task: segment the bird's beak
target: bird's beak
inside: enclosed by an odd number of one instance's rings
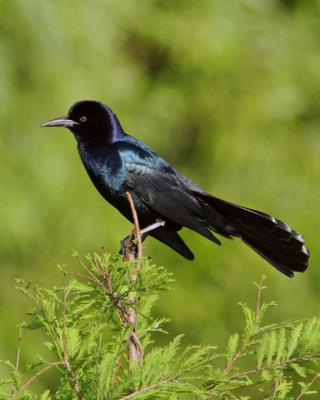
[[[42,127],[62,127],[71,128],[77,125],[79,125],[79,123],[70,119],[68,116],[64,116],[66,117],[61,117],[53,119],[43,124],[42,123]]]

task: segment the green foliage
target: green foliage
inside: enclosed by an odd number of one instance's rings
[[[320,146],[319,123],[320,95],[320,0],[207,0],[193,1],[171,0],[93,0],[89,1],[69,0],[0,0],[0,167],[1,173],[0,206],[0,354],[9,359],[14,357],[16,342],[15,322],[23,319],[24,303],[11,288],[15,277],[30,279],[48,287],[59,278],[55,261],[67,262],[70,249],[99,249],[101,245],[114,254],[118,249],[119,241],[128,233],[129,223],[96,192],[79,160],[74,139],[66,130],[44,130],[40,128],[42,122],[65,113],[74,100],[86,98],[100,99],[112,107],[126,130],[151,146],[176,167],[215,196],[267,212],[284,220],[304,235],[312,254],[310,270],[289,282],[238,241],[225,241],[219,249],[194,233],[183,230],[182,235],[197,257],[195,263],[187,262],[170,249],[151,238],[145,241],[145,253],[174,273],[176,281],[174,297],[165,293],[156,307],[158,312],[172,319],[171,333],[188,332],[184,343],[211,343],[214,331],[214,343],[221,347],[229,333],[239,331],[242,315],[234,305],[240,299],[249,299],[253,289],[248,283],[259,279],[263,272],[268,276],[269,296],[281,304],[277,311],[279,320],[309,317],[319,312],[320,255],[319,240],[320,213],[316,212],[320,196]],[[30,340],[25,356],[29,363],[38,349],[38,342]],[[44,389],[55,377],[50,373],[43,385]],[[184,316],[186,300],[190,304],[188,318]],[[7,372],[0,366],[0,380]]]
[[[43,288],[31,282],[17,281],[17,289],[33,302],[33,308],[28,313],[28,320],[20,325],[19,345],[16,362],[5,361],[4,365],[9,369],[9,376],[0,382],[0,399],[32,400],[67,399],[196,399],[300,399],[315,393],[313,385],[320,375],[320,318],[314,318],[304,321],[264,324],[263,319],[266,312],[276,304],[262,302],[263,280],[257,286],[257,300],[253,309],[244,303],[240,303],[245,322],[242,332],[231,335],[223,353],[211,346],[184,346],[181,334],[165,345],[159,346],[154,341],[157,333],[164,333],[163,325],[167,320],[154,318],[152,310],[160,292],[168,289],[172,283],[172,276],[162,267],[155,266],[146,257],[142,261],[137,280],[133,285],[131,277],[137,261],[124,261],[119,257],[94,253],[83,260],[76,255],[84,270],[84,274],[70,272],[61,268],[64,275],[64,287]],[[37,355],[33,364],[24,365],[21,361],[21,333],[26,330],[33,332],[39,330],[46,335],[44,346],[50,352],[48,357]],[[140,364],[129,357],[128,348],[132,327],[128,322],[127,313],[132,306],[137,312],[136,336],[144,354],[143,360]],[[32,391],[32,385],[35,380],[41,380],[49,369],[55,369],[58,375],[54,388],[46,388],[40,395]],[[134,292],[135,304],[130,301]],[[186,301],[186,319],[188,314],[188,305]]]
[[[74,399],[80,392],[83,399],[156,398],[165,398],[174,393],[200,393],[200,383],[206,380],[205,369],[213,357],[212,349],[208,346],[201,347],[191,346],[180,352],[182,336],[178,336],[166,346],[160,347],[154,346],[151,337],[152,332],[163,332],[162,326],[166,319],[156,319],[151,316],[151,309],[158,297],[158,292],[167,289],[172,281],[171,275],[162,267],[157,267],[144,258],[137,282],[133,288],[130,279],[130,274],[135,266],[135,262],[125,262],[119,257],[94,254],[81,261],[87,275],[64,272],[66,286],[44,289],[32,283],[18,282],[18,290],[33,300],[34,307],[29,313],[30,320],[23,324],[23,330],[41,329],[45,333],[47,338],[44,344],[51,352],[50,362],[38,356],[35,365],[37,372],[30,377],[29,368],[25,369],[7,362],[12,371],[11,378],[1,383],[13,385],[2,398],[23,399],[49,399],[53,395],[46,391],[37,397],[30,394],[29,385],[34,378],[52,368],[57,368],[61,375],[54,395],[55,399]],[[126,320],[126,311],[131,305],[128,299],[134,290],[136,298],[135,307],[139,315],[137,326],[140,341],[145,353],[143,364],[139,366],[127,358],[127,344],[131,329]]]
[[[230,332],[238,332],[243,316],[234,305],[240,299],[250,299],[252,292],[248,283],[257,280],[263,271],[268,275],[268,295],[281,304],[276,313],[279,320],[309,317],[319,312],[320,251],[318,251],[320,216],[316,211],[320,196],[320,147],[319,124],[320,90],[320,0],[217,0],[183,1],[140,0],[77,1],[0,0],[0,138],[1,199],[0,216],[0,350],[1,358],[14,358],[16,343],[15,322],[23,319],[24,299],[17,297],[12,285],[14,278],[32,279],[49,288],[58,278],[56,260],[67,261],[70,248],[93,249],[103,246],[113,253],[118,249],[119,240],[127,233],[129,223],[96,193],[79,161],[74,140],[66,131],[44,131],[40,127],[41,122],[66,112],[70,104],[80,98],[100,99],[110,105],[118,115],[125,129],[150,145],[182,171],[214,195],[281,217],[304,235],[312,253],[310,270],[289,282],[237,241],[224,241],[220,249],[188,230],[181,233],[196,255],[196,263],[189,263],[150,237],[145,241],[146,253],[173,272],[177,281],[174,294],[164,293],[156,306],[157,314],[172,319],[171,333],[187,332],[183,343],[213,343],[222,347]],[[38,336],[28,335],[21,362],[30,364],[39,347]],[[40,389],[56,387],[55,375],[50,372],[37,380],[31,388]],[[0,380],[6,379],[6,370],[0,364]],[[168,336],[156,334],[155,338],[162,344]]]
[[[244,303],[240,303],[245,317],[245,324],[242,335],[235,334],[230,337],[227,347],[226,358],[226,366],[222,369],[217,369],[213,374],[216,380],[210,387],[215,395],[221,398],[247,399],[252,398],[275,399],[299,399],[306,395],[317,393],[309,390],[318,378],[319,374],[320,350],[320,318],[314,318],[308,321],[302,321],[279,323],[275,323],[267,325],[262,324],[263,316],[270,307],[275,306],[275,303],[261,303],[261,293],[264,288],[263,283],[264,277],[258,286],[257,307],[253,309]],[[245,370],[238,365],[240,359],[245,359],[247,365],[251,364],[253,368]],[[251,397],[246,394],[251,387],[260,390]],[[245,397],[237,396],[239,389],[244,389]],[[301,392],[297,392],[297,385],[301,385]],[[312,376],[311,381],[302,381]]]

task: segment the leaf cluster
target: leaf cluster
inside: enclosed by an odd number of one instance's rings
[[[64,286],[46,289],[30,282],[18,281],[18,290],[32,300],[33,308],[28,312],[29,320],[21,325],[23,330],[40,330],[47,336],[44,344],[51,354],[50,361],[38,355],[33,366],[20,366],[18,357],[15,364],[6,362],[10,370],[10,377],[1,382],[0,399],[108,399],[141,399],[168,398],[176,393],[200,393],[198,382],[203,380],[204,372],[213,355],[210,347],[190,346],[180,351],[182,336],[178,336],[165,346],[157,348],[152,341],[151,334],[158,332],[164,333],[163,326],[167,319],[156,319],[151,314],[152,307],[157,300],[159,292],[168,289],[173,280],[170,274],[162,267],[155,266],[146,257],[142,261],[141,269],[133,288],[130,276],[135,264],[135,260],[129,262],[107,254],[99,255],[95,253],[83,260],[76,254],[86,274],[68,273],[62,268],[64,276]],[[135,301],[134,306],[138,314],[137,333],[145,354],[143,364],[139,365],[129,361],[127,350],[130,328],[125,311],[133,305],[127,300],[134,292]],[[36,395],[31,392],[32,382],[53,367],[58,371],[59,379],[54,392],[47,390],[40,395]]]
[[[257,286],[257,298],[254,308],[240,302],[244,317],[244,325],[242,332],[231,335],[223,352],[211,346],[183,346],[181,334],[165,345],[159,346],[154,343],[155,333],[165,333],[163,326],[167,319],[158,319],[153,316],[152,309],[161,291],[169,289],[173,281],[171,275],[162,267],[155,266],[145,257],[141,262],[141,269],[134,285],[130,279],[136,260],[124,261],[119,257],[95,253],[83,259],[76,255],[84,270],[84,274],[68,272],[61,268],[64,276],[64,286],[50,289],[43,288],[31,282],[17,281],[17,289],[32,301],[33,307],[28,313],[28,321],[20,324],[19,345],[15,362],[4,361],[9,370],[8,376],[0,382],[0,399],[34,400],[99,399],[240,399],[301,399],[308,395],[316,395],[316,382],[320,375],[320,319],[316,317],[310,320],[267,324],[262,323],[266,312],[276,304],[262,302],[263,278]],[[50,353],[49,359],[37,354],[33,364],[24,365],[20,360],[22,332],[27,330],[35,335],[38,329],[45,335],[44,345]],[[131,361],[128,355],[128,341],[132,333],[127,317],[129,307],[134,307],[138,317],[135,333],[145,356],[141,364]],[[44,374],[51,369],[55,369],[58,377],[53,389],[47,388],[38,395],[32,390],[34,381],[42,379]],[[128,300],[134,294],[134,305]]]

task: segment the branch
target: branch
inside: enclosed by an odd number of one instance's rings
[[[142,255],[142,242],[139,222],[137,214],[132,196],[130,192],[125,192],[128,202],[129,202],[132,215],[134,224],[135,238],[136,238],[138,247],[137,252],[136,258],[141,259]]]
[[[142,242],[140,228],[138,218],[133,199],[130,192],[125,192],[126,196],[128,200],[131,210],[134,223],[134,235],[137,242],[137,248],[136,252],[132,255],[128,249],[132,243],[132,239],[133,233],[129,237],[128,244],[124,256],[125,260],[131,260],[132,258],[137,260],[134,268],[130,276],[130,281],[132,285],[132,289],[130,294],[127,297],[128,302],[133,305],[136,301],[136,296],[133,292],[138,276],[139,270],[141,269],[142,247]],[[142,364],[144,352],[136,331],[137,319],[137,313],[135,308],[132,306],[126,310],[126,317],[131,329],[130,335],[128,341],[128,354],[129,360],[137,363]]]
[[[97,270],[100,276],[101,280],[99,280],[92,274],[87,266],[81,261],[81,264],[91,276],[86,278],[94,282],[104,290],[112,302],[120,317],[125,324],[128,324],[125,307],[121,302],[118,293],[114,292],[110,277],[107,273],[105,269],[101,267],[100,262],[97,258],[95,252],[93,255],[93,260]]]
[[[82,267],[87,271],[88,275],[85,275],[73,272],[65,272],[65,274],[71,276],[75,276],[81,279],[94,283],[98,286],[103,289],[112,302],[122,321],[127,325],[129,324],[127,319],[126,310],[124,306],[121,302],[119,296],[113,289],[110,277],[100,264],[100,262],[97,258],[95,254],[93,256],[93,260],[97,269],[100,279],[96,278],[95,276],[81,259],[79,257],[79,261]]]

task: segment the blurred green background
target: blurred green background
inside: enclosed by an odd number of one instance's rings
[[[320,265],[319,239],[320,221],[319,209],[320,187],[320,0],[208,0],[190,1],[174,0],[70,1],[0,0],[0,167],[1,173],[0,208],[0,358],[14,358],[17,333],[16,324],[25,317],[28,306],[14,288],[14,278],[32,279],[43,285],[60,285],[63,279],[55,264],[68,264],[70,269],[80,269],[71,255],[72,248],[84,254],[102,247],[111,252],[118,252],[119,242],[130,230],[131,225],[100,197],[89,180],[79,158],[72,135],[63,129],[43,130],[39,125],[51,118],[64,115],[72,103],[80,99],[99,99],[113,108],[126,130],[146,142],[179,169],[216,196],[270,213],[286,221],[304,235],[312,254],[309,271],[290,280],[280,274],[239,241],[224,241],[221,249],[193,232],[184,231],[184,238],[196,254],[195,262],[187,262],[165,246],[150,239],[145,242],[145,254],[172,271],[176,280],[173,291],[162,296],[157,312],[172,319],[168,327],[172,334],[186,332],[185,342],[224,345],[228,335],[240,328],[242,317],[237,302],[241,300],[253,303],[255,295],[254,281],[267,274],[268,296],[280,304],[271,317],[276,320],[308,317],[319,313]],[[26,333],[22,352],[25,361],[40,351],[39,339]],[[39,385],[46,385],[50,378],[44,375]]]

